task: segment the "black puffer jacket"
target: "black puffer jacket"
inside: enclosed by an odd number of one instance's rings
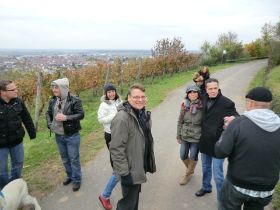
[[[23,128],[22,124],[24,125],[29,135],[30,139],[32,139],[36,138],[36,134],[35,127],[33,123],[32,119],[25,105],[20,98],[15,98],[10,100],[7,104],[4,100],[0,98],[0,148],[8,147],[12,147],[17,145],[21,143],[25,134],[24,128]]]
[[[63,121],[63,126],[65,135],[71,135],[81,130],[80,119],[81,121],[84,117],[84,113],[81,100],[77,97],[72,95],[69,93],[62,113],[67,116],[67,121]],[[53,119],[54,108],[55,102],[56,104],[57,97],[54,96],[49,102],[49,106],[47,111],[46,113],[47,125],[49,129],[52,123]]]

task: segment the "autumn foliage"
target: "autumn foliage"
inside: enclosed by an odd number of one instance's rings
[[[129,85],[134,81],[144,82],[148,77],[152,83],[154,78],[158,76],[171,75],[176,72],[182,71],[197,64],[198,60],[198,55],[188,53],[185,50],[181,53],[168,54],[168,56],[155,56],[148,58],[137,58],[129,59],[117,58],[112,61],[99,60],[94,66],[86,66],[80,69],[70,70],[63,70],[52,73],[43,72],[42,89],[41,106],[40,110],[42,110],[52,94],[51,92],[50,85],[52,81],[62,77],[67,77],[70,82],[70,91],[78,96],[82,91],[91,89],[94,95],[100,90],[106,82],[112,82],[122,89],[125,85]],[[37,77],[36,71],[30,71],[30,72],[19,75],[18,71],[15,81],[19,87],[21,96],[27,105],[33,106],[35,101],[37,86]]]

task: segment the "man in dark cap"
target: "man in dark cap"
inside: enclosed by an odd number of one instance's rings
[[[251,90],[246,96],[246,105],[247,111],[242,115],[232,121],[223,133],[220,139],[215,146],[215,153],[217,157],[223,158],[228,157],[228,167],[227,176],[222,187],[221,200],[221,210],[241,210],[242,205],[244,205],[244,210],[263,210],[264,206],[268,205],[271,200],[275,185],[277,184],[279,178],[280,160],[280,117],[270,110],[270,104],[272,100],[272,93],[267,89],[262,87],[258,87]]]

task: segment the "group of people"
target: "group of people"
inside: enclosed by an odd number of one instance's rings
[[[211,178],[213,174],[217,192],[218,210],[241,210],[242,205],[247,210],[262,210],[271,200],[274,188],[279,178],[280,160],[280,117],[270,110],[272,95],[268,88],[259,87],[252,89],[246,96],[246,112],[240,116],[236,110],[234,102],[221,93],[218,80],[210,77],[208,66],[204,68],[193,77],[195,83],[187,87],[185,96],[180,108],[180,112],[177,126],[177,141],[180,145],[180,158],[187,170],[178,184],[183,185],[188,183],[197,165],[199,152],[201,153],[202,171],[202,186],[195,194],[198,198],[212,192]],[[113,171],[103,191],[98,198],[106,210],[113,209],[109,199],[115,186],[120,181],[122,192],[122,197],[117,204],[116,210],[137,210],[142,183],[146,182],[146,172],[154,173],[156,169],[151,128],[151,112],[146,110],[147,99],[144,86],[136,83],[129,88],[126,100],[122,100],[113,84],[109,83],[104,85],[104,91],[98,111],[98,121],[103,124],[105,141],[110,154],[110,161]],[[55,135],[57,145],[66,174],[63,185],[72,184],[73,191],[77,191],[81,188],[82,176],[80,161],[80,121],[85,117],[81,100],[69,92],[69,82],[67,78],[63,78],[52,81],[51,86],[54,97],[50,99],[46,114],[47,126]],[[23,149],[24,125],[31,139],[36,138],[36,131],[29,113],[22,100],[18,97],[17,88],[14,82],[6,80],[0,80],[0,189],[13,180],[21,177],[21,172],[23,167],[24,153]],[[228,167],[226,179],[224,178],[223,165],[225,157],[228,157]],[[11,172],[8,171],[8,158],[9,154],[11,158]]]
[[[57,146],[67,175],[62,184],[66,185],[73,182],[73,191],[79,190],[81,182],[80,149],[80,139],[79,130],[81,129],[80,120],[84,118],[84,113],[81,101],[80,99],[69,92],[69,82],[67,78],[54,80],[51,84],[52,91],[54,96],[49,102],[49,106],[46,113],[47,125],[55,135]],[[18,97],[19,93],[16,85],[13,81],[7,80],[0,80],[0,190],[10,182],[21,177],[24,159],[24,154],[23,139],[25,135],[24,126],[29,135],[30,139],[36,139],[36,130],[30,114],[22,100]],[[11,160],[11,166],[9,172],[8,161],[9,155]]]
[[[236,110],[234,102],[222,95],[218,80],[210,77],[208,66],[195,74],[193,79],[196,84],[187,87],[184,101],[182,102],[177,126],[177,141],[180,145],[180,157],[186,167],[186,171],[179,183],[181,186],[187,184],[193,174],[198,158],[199,150],[201,154],[202,172],[202,187],[195,194],[198,198],[212,192],[211,178],[213,173],[217,192],[218,210],[241,210],[242,206],[244,210],[263,210],[264,206],[268,205],[272,198],[273,190],[279,179],[280,159],[280,152],[279,148],[280,142],[280,120],[279,116],[270,110],[272,98],[272,94],[267,88],[261,87],[254,88],[247,93],[246,98],[246,112],[240,116]],[[225,157],[228,157],[228,167],[226,179],[224,178],[223,165]]]

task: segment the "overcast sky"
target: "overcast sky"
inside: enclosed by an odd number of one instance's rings
[[[0,48],[48,49],[151,49],[157,40],[165,38],[181,37],[187,50],[199,50],[205,39],[212,43],[216,41],[219,34],[231,31],[236,32],[240,41],[247,43],[260,37],[261,27],[266,23],[274,24],[280,20],[280,5],[279,0],[160,0],[74,0],[0,0]]]

